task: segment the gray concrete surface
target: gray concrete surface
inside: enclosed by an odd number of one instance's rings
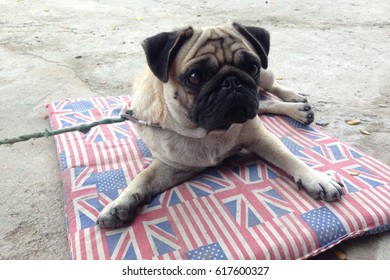
[[[390,157],[390,2],[381,0],[304,1],[300,0],[180,1],[161,0],[125,1],[78,1],[0,0],[0,139],[43,130],[49,127],[48,121],[42,118],[47,103],[65,99],[130,94],[133,76],[145,62],[140,44],[145,37],[183,25],[213,25],[233,21],[266,27],[271,33],[270,65],[282,84],[299,89],[309,94],[309,99],[316,112],[316,121],[329,122],[325,130],[389,165]],[[69,259],[69,254],[63,208],[63,192],[53,139],[40,139],[0,148],[0,259]],[[390,233],[356,239],[342,244],[351,259],[390,259]],[[345,125],[345,119],[360,118],[363,123],[357,127]],[[358,128],[365,128],[371,135],[362,135]]]

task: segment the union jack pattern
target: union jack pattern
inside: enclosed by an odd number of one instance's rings
[[[286,117],[263,115],[262,119],[268,129],[278,136],[291,151],[308,165],[335,178],[344,184],[347,193],[340,202],[330,203],[313,200],[304,192],[300,192],[292,180],[281,170],[250,154],[242,153],[228,159],[221,165],[207,169],[200,175],[155,197],[152,202],[144,207],[131,226],[113,230],[101,229],[94,224],[102,208],[116,198],[136,175],[150,164],[152,156],[144,142],[138,137],[137,130],[131,122],[126,122],[95,127],[85,135],[78,132],[56,135],[56,146],[66,197],[65,206],[71,254],[73,259],[305,259],[328,249],[342,241],[359,235],[376,233],[390,229],[390,168],[358,150],[329,135],[316,126],[304,126]],[[55,102],[48,105],[51,127],[55,129],[87,123],[109,117],[117,117],[123,107],[128,107],[132,100],[127,96],[119,96]],[[358,176],[351,176],[352,171],[359,172]]]

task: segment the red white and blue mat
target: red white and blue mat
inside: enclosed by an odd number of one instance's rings
[[[88,133],[73,132],[56,136],[56,143],[65,193],[65,207],[71,255],[73,259],[304,259],[328,249],[344,240],[369,233],[376,233],[390,229],[390,168],[314,126],[304,126],[286,117],[263,115],[261,117],[269,130],[276,134],[291,151],[311,167],[331,175],[344,184],[346,194],[340,202],[329,203],[313,200],[305,192],[299,191],[293,181],[284,172],[253,155],[242,154],[229,159],[219,166],[208,169],[201,175],[161,194],[145,207],[132,225],[114,230],[100,229],[95,223],[100,211],[124,189],[135,176],[152,161],[151,154],[137,134],[136,127],[130,121],[95,127]],[[55,129],[87,123],[109,117],[118,117],[122,108],[129,105],[132,100],[127,96],[53,102],[48,105],[51,127]]]

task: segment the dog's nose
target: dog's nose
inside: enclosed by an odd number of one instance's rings
[[[241,85],[241,83],[239,79],[235,76],[227,76],[222,83],[222,86],[223,88],[232,89],[236,88]]]

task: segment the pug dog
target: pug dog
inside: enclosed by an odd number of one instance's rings
[[[97,224],[104,228],[117,228],[132,222],[141,206],[150,202],[156,195],[189,179],[208,167],[220,164],[223,160],[244,149],[255,154],[283,170],[293,178],[299,189],[303,189],[315,199],[334,201],[341,199],[343,193],[343,185],[327,175],[310,168],[290,152],[279,139],[266,129],[258,114],[265,113],[284,114],[304,124],[313,122],[314,115],[305,97],[293,90],[284,87],[275,82],[273,74],[268,68],[268,56],[270,48],[270,36],[268,31],[259,27],[246,26],[236,23],[224,26],[199,28],[191,27],[158,34],[145,40],[142,45],[145,51],[148,67],[139,78],[133,89],[132,104],[133,117],[139,120],[138,128],[139,134],[153,155],[153,160],[147,168],[140,172],[123,192],[103,209],[98,217]],[[259,101],[259,90],[265,90],[279,97],[281,101]]]

